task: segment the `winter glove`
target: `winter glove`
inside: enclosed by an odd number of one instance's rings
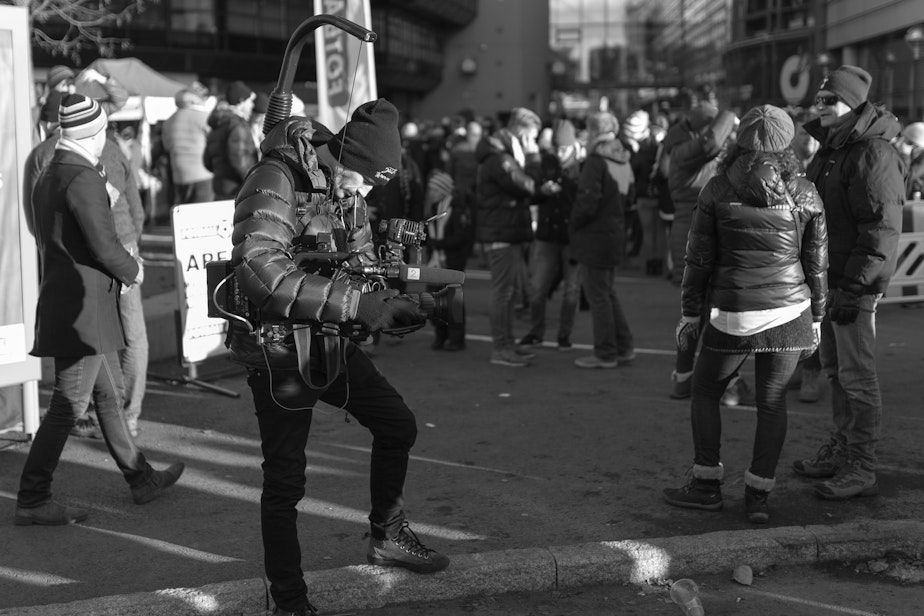
[[[841,325],[847,325],[855,322],[859,313],[859,305],[860,295],[844,289],[834,289],[828,305],[829,316],[832,322]]]
[[[696,346],[700,332],[699,317],[693,317],[683,316],[679,322],[675,331],[675,338],[678,350],[683,351],[687,351],[692,349]]]
[[[390,289],[361,294],[355,320],[371,332],[420,325],[426,323],[426,316],[415,302],[405,296],[399,296],[398,290]]]

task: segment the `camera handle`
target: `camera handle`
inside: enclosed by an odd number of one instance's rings
[[[355,37],[361,41],[371,43],[377,39],[377,34],[353,22],[338,16],[326,14],[320,14],[308,18],[299,25],[288,41],[278,79],[277,84],[271,94],[263,125],[263,133],[268,134],[276,124],[287,119],[291,113],[293,92],[292,88],[299,59],[304,45],[310,33],[323,25],[330,25],[340,29]]]

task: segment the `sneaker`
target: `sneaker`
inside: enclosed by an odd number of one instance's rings
[[[367,553],[367,560],[370,564],[383,566],[400,567],[408,569],[417,573],[433,573],[445,569],[450,562],[448,557],[424,546],[410,529],[408,523],[404,522],[396,536],[392,538],[378,539],[371,536]]]
[[[294,611],[284,610],[277,607],[271,612],[271,616],[318,616],[319,612],[309,601],[305,606]]]
[[[528,349],[528,347],[520,347],[518,346],[513,349],[514,354],[522,359],[528,360],[536,358],[536,354]]]
[[[709,511],[720,511],[723,507],[723,500],[721,490],[721,481],[717,479],[708,480],[691,477],[689,482],[681,488],[669,488],[663,490],[663,497],[668,504],[679,507],[697,509]]]
[[[526,334],[517,344],[518,348],[522,348],[526,349],[533,348],[538,348],[542,346],[542,339],[532,334]]]
[[[750,522],[757,524],[766,524],[769,520],[768,491],[761,490],[745,485],[745,503],[747,515]]]
[[[31,508],[16,507],[14,519],[14,525],[20,526],[39,525],[68,525],[81,522],[89,518],[86,510],[67,507],[51,501],[40,506]]]
[[[634,350],[629,350],[629,351],[621,353],[616,356],[616,360],[621,364],[627,364],[631,363],[635,360],[636,356]]]
[[[564,352],[573,350],[573,345],[568,337],[559,337],[557,343],[558,341],[558,350]]]
[[[74,425],[70,430],[70,435],[75,437],[102,440],[103,438],[102,432],[96,421],[89,415],[77,419]]]
[[[671,374],[672,386],[669,396],[672,399],[678,400],[690,398],[692,389],[692,371],[685,380],[680,380],[678,373],[675,371]]]
[[[802,370],[802,379],[799,390],[798,400],[802,402],[811,403],[817,402],[820,398],[821,391],[820,384],[820,370]]]
[[[720,404],[727,407],[746,406],[755,406],[755,397],[753,392],[744,379],[739,377],[730,384],[720,400]]]
[[[859,460],[848,460],[830,480],[818,483],[814,488],[814,492],[817,497],[827,500],[844,500],[855,497],[879,495],[878,482],[874,471],[863,468]]]
[[[184,471],[185,467],[184,463],[174,463],[164,470],[160,471],[153,471],[151,477],[145,483],[140,486],[130,488],[134,502],[139,505],[147,503],[162,495],[168,488],[175,484]]]
[[[793,463],[793,469],[796,474],[807,477],[816,478],[826,478],[833,477],[846,463],[846,454],[834,439],[830,439],[827,443],[823,444],[816,453],[814,457],[810,459],[798,460]]]
[[[619,367],[619,362],[615,360],[605,360],[594,355],[592,356],[581,357],[574,360],[574,365],[579,368],[592,369],[610,369]]]
[[[524,367],[529,365],[529,361],[511,350],[493,350],[490,360],[490,363],[497,365],[501,365],[511,367]]]

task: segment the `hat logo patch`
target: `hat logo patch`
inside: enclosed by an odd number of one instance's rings
[[[386,182],[390,180],[396,175],[397,171],[398,170],[394,168],[389,166],[375,173],[375,177],[382,180]]]

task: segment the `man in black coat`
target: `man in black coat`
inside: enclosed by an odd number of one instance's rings
[[[35,343],[31,355],[55,358],[55,385],[49,409],[34,439],[22,473],[14,522],[18,525],[62,525],[86,520],[88,512],[59,505],[52,500],[52,476],[76,417],[83,413],[92,397],[109,450],[130,487],[136,504],[149,502],[177,480],[184,467],[176,463],[164,471],[155,471],[132,441],[122,410],[123,377],[117,352],[126,345],[119,313],[119,295],[123,290],[144,280],[141,262],[124,249],[117,236],[109,203],[115,196],[99,160],[105,143],[106,116],[96,101],[74,93],[63,98],[60,108],[61,136],[50,164],[40,175],[34,191],[35,230],[39,248],[42,273],[36,317]]]

